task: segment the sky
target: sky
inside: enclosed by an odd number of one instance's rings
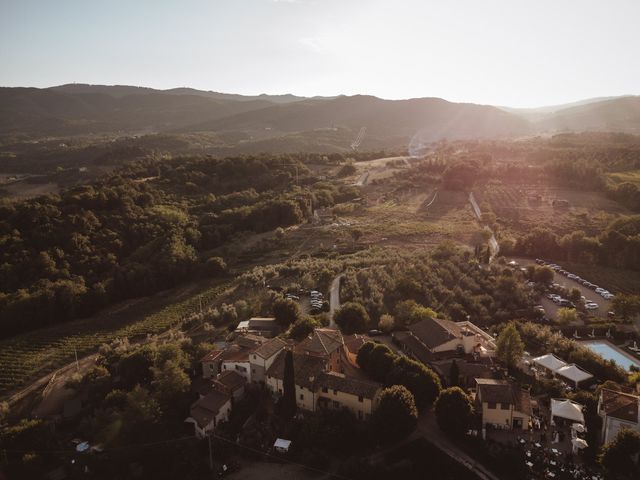
[[[438,96],[451,101],[522,107],[553,105],[588,98],[640,93],[640,0],[149,0],[0,0],[0,85],[44,87],[67,83],[120,84],[163,88],[183,87],[246,94],[346,95],[367,94],[392,99]]]

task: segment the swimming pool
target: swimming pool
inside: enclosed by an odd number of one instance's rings
[[[596,341],[592,342],[583,342],[584,346],[608,360],[613,360],[617,364],[629,372],[631,366],[634,365],[640,369],[640,363],[627,354],[622,352],[617,348],[607,342],[601,341]]]

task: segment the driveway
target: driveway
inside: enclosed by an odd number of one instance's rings
[[[334,315],[336,311],[340,306],[339,292],[340,288],[340,281],[343,275],[344,274],[340,274],[334,278],[331,284],[329,295],[330,297],[329,324],[329,328],[336,329],[338,328],[334,321]]]

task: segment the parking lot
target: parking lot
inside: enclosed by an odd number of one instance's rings
[[[587,300],[598,304],[599,308],[594,310],[587,310],[587,315],[602,317],[606,317],[608,312],[612,310],[611,301],[604,298],[593,290],[575,281],[554,270],[554,278],[553,282],[564,288],[570,290],[576,287]],[[539,299],[539,304],[543,306],[545,310],[545,314],[548,318],[555,319],[557,311],[562,307],[544,296]],[[529,265],[537,265],[533,259],[521,258],[513,258],[522,267]],[[607,285],[600,285],[600,287],[607,289]],[[587,276],[584,280],[590,280]]]

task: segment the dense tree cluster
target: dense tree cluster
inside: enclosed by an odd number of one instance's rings
[[[425,316],[433,316],[437,313],[457,321],[466,320],[469,315],[474,323],[484,325],[511,319],[528,304],[524,283],[517,275],[505,275],[502,268],[494,266],[488,269],[480,268],[476,262],[470,260],[469,254],[450,246],[443,245],[431,253],[418,253],[386,252],[382,254],[373,254],[376,260],[369,263],[363,262],[352,269],[348,269],[342,283],[341,298],[364,305],[372,321],[367,328],[375,328],[382,314],[395,313],[395,323],[397,327],[418,321]]]
[[[386,345],[367,342],[360,349],[357,356],[357,363],[368,376],[387,385],[401,385],[407,388],[414,396],[416,405],[421,408],[430,406],[438,396],[441,388],[441,383],[437,374],[420,362],[396,354]]]
[[[16,202],[3,201],[0,205],[0,313],[1,336],[89,314],[106,305],[118,300],[150,294],[199,275],[222,275],[226,269],[225,260],[218,257],[208,258],[207,251],[223,244],[240,231],[262,232],[299,223],[310,216],[312,207],[329,205],[358,195],[353,189],[319,183],[305,174],[307,168],[293,157],[244,157],[219,160],[208,158],[187,158],[164,162],[151,159],[134,162],[99,182],[71,188],[59,194]],[[291,164],[298,165],[301,186],[296,186]]]

